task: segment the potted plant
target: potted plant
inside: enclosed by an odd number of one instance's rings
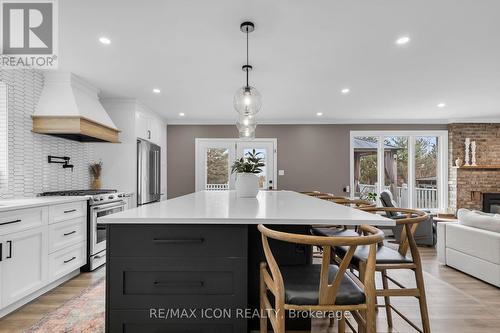
[[[371,202],[376,202],[378,196],[377,193],[373,192],[369,192],[360,198]]]
[[[101,180],[100,178],[102,170],[102,161],[98,161],[100,162],[94,162],[89,165],[89,171],[93,178],[91,184],[91,188],[95,190],[100,189],[101,187]]]
[[[259,189],[259,179],[257,175],[262,172],[262,167],[265,167],[264,159],[261,152],[257,152],[254,148],[252,152],[248,152],[245,156],[234,162],[232,166],[231,172],[236,174],[235,187],[238,197],[256,197]]]

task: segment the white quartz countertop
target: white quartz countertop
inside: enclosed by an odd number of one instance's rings
[[[98,222],[104,224],[262,224],[308,225],[312,224],[329,225],[356,225],[365,224],[381,226],[393,226],[396,222],[387,218],[298,193],[290,191],[260,191],[257,198],[237,198],[235,191],[201,191],[173,199],[142,206],[99,218]]]
[[[48,196],[46,197],[18,198],[10,199],[0,199],[0,212],[27,208],[41,206],[80,201],[85,201],[89,199],[84,196]]]

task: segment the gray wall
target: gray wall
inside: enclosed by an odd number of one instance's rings
[[[278,169],[285,169],[285,175],[278,178],[278,188],[282,189],[302,191],[309,190],[316,190],[341,194],[343,189],[349,182],[349,131],[354,130],[446,130],[447,125],[258,125],[255,137],[266,138],[277,138],[278,146]],[[167,125],[168,199],[193,192],[195,188],[195,138],[237,138],[236,126],[232,125]]]

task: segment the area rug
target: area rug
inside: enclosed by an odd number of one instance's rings
[[[77,296],[69,300],[63,304],[54,311],[48,314],[25,332],[29,333],[60,333],[58,332],[73,333],[79,332],[91,333],[104,332],[105,312],[105,278],[103,277],[95,282],[90,286],[85,289]]]

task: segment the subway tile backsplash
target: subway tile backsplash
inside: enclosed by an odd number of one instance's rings
[[[77,142],[45,135],[32,133],[32,117],[43,86],[43,75],[40,71],[32,70],[10,70],[0,69],[0,80],[8,85],[8,172],[7,183],[0,183],[0,198],[30,197],[45,191],[80,189],[89,188],[90,178],[87,165],[92,161],[92,144]],[[72,157],[70,163],[74,165],[74,170],[62,168],[61,164],[48,164],[47,155],[64,156]]]

